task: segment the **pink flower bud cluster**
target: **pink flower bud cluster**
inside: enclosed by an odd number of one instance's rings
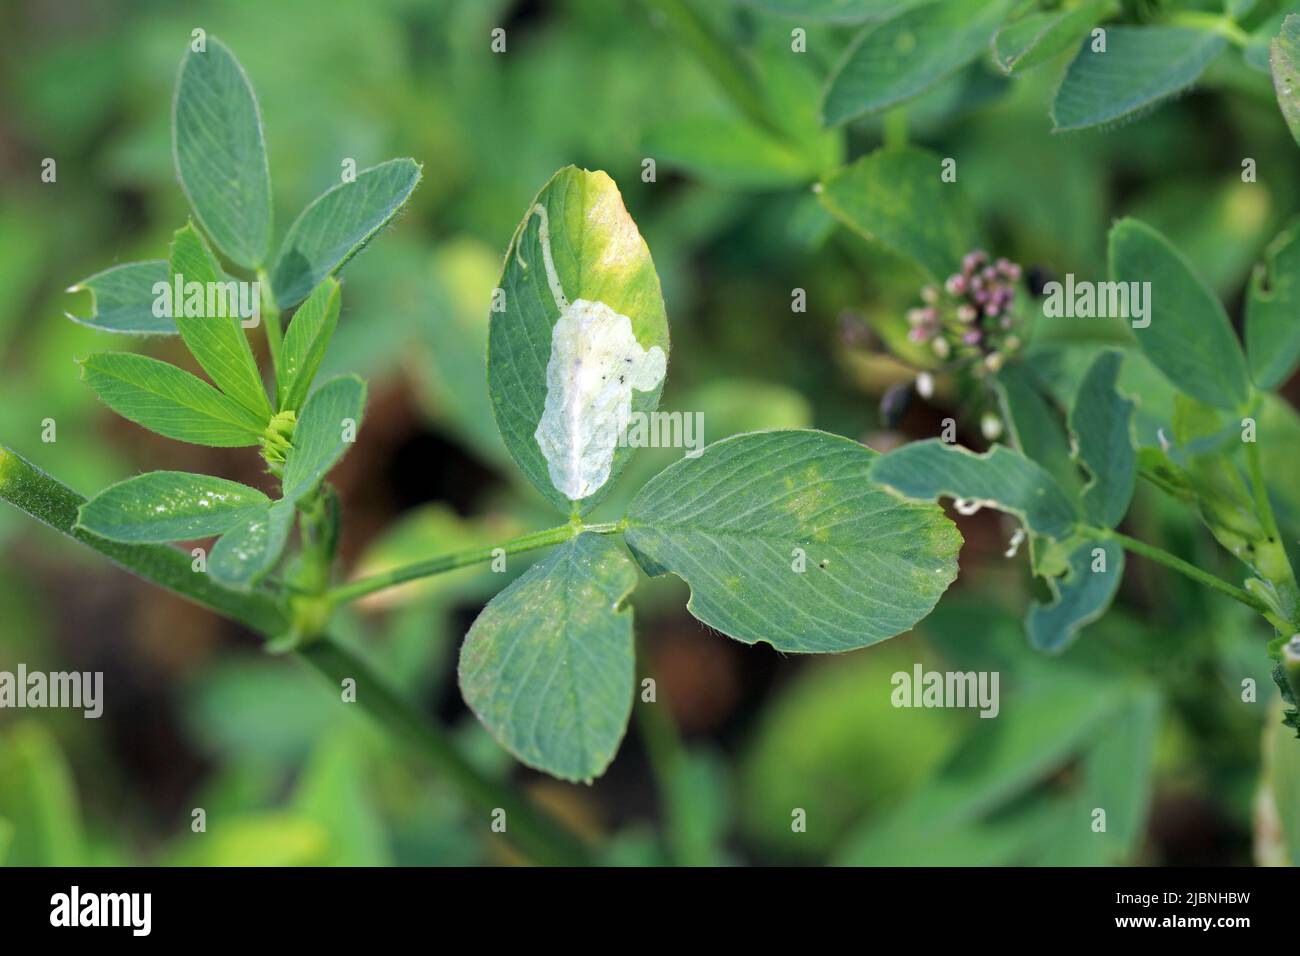
[[[1023,272],[1019,265],[1002,257],[993,262],[984,250],[976,249],[963,257],[960,271],[949,276],[942,287],[926,286],[921,293],[923,306],[908,310],[909,338],[916,343],[928,343],[938,358],[946,362],[977,362],[977,372],[999,370],[1008,354],[1020,348],[1020,338],[1015,332],[1020,321],[1012,309]]]

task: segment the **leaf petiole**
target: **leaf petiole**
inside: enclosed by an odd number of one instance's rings
[[[582,533],[608,534],[622,532],[625,522],[610,522],[587,524],[575,521],[568,524],[526,534],[496,545],[447,554],[387,571],[341,585],[327,592],[329,603],[335,607],[378,591],[420,578],[447,572],[485,562],[499,555],[520,553],[562,543]]]
[[[1277,626],[1269,606],[1262,600],[1246,590],[1235,586],[1207,572],[1160,548],[1113,530],[1094,529],[1097,535],[1117,541],[1128,551],[1146,557],[1182,574],[1190,579],[1230,597],[1262,614]]]

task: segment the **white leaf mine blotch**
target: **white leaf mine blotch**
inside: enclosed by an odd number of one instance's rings
[[[551,352],[547,368],[547,393],[543,413],[534,436],[547,462],[550,478],[558,490],[575,502],[591,495],[608,480],[618,440],[630,417],[632,390],[651,391],[661,383],[666,371],[666,355],[658,345],[646,350],[637,342],[630,319],[602,302],[577,299],[565,308],[553,328]]]

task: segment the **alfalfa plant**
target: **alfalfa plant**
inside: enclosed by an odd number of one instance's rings
[[[955,576],[960,535],[935,504],[903,502],[866,478],[878,454],[857,442],[811,429],[734,435],[676,463],[646,483],[618,522],[587,521],[634,451],[619,436],[630,415],[655,411],[667,368],[669,340],[665,307],[649,252],[609,176],[570,167],[560,170],[529,204],[509,246],[492,308],[487,378],[500,435],[522,471],[564,519],[562,524],[486,548],[439,557],[352,582],[336,582],[335,553],[343,513],[326,477],[357,436],[365,408],[365,384],[354,375],[314,382],[338,318],[341,289],[333,275],[403,208],[420,179],[414,160],[391,160],[333,188],[305,208],[272,254],[270,189],[261,119],[251,86],[231,52],[216,39],[203,37],[185,57],[177,80],[173,127],[176,170],[195,217],[175,234],[168,260],[121,265],[76,284],[95,296],[89,324],[110,333],[179,334],[209,380],[133,352],[95,353],[82,362],[83,376],[102,401],[124,417],[163,436],[201,445],[257,448],[281,490],[277,498],[219,476],[158,471],[127,479],[85,500],[10,451],[0,451],[0,496],[143,576],[264,633],[272,650],[297,652],[337,680],[355,680],[358,700],[393,731],[416,743],[480,806],[509,808],[512,835],[541,859],[584,859],[584,849],[465,762],[436,727],[425,724],[325,634],[335,607],[400,582],[547,546],[555,548],[488,603],[466,638],[459,666],[464,697],[498,741],[522,761],[564,779],[589,781],[608,767],[626,729],[634,694],[632,611],[624,605],[641,567],[650,574],[675,573],[690,583],[690,611],[705,624],[736,639],[802,653],[850,651],[906,631],[929,612]],[[270,367],[260,370],[244,330],[263,327]],[[257,308],[237,309],[244,282],[258,284]],[[216,536],[210,556],[172,545]]]
[[[963,397],[970,412],[980,417],[986,439],[1003,441],[981,455],[957,446],[955,426],[936,438],[906,445],[872,461],[870,479],[909,500],[953,499],[959,512],[991,507],[1011,515],[1020,523],[1011,551],[1027,536],[1032,570],[1043,581],[1051,600],[1031,605],[1024,622],[1030,643],[1044,652],[1060,653],[1110,607],[1123,575],[1125,550],[1154,560],[1255,610],[1275,632],[1267,650],[1287,710],[1284,723],[1300,732],[1300,592],[1293,569],[1300,543],[1282,530],[1274,504],[1285,468],[1292,466],[1300,419],[1276,391],[1300,366],[1299,224],[1282,231],[1257,267],[1247,292],[1244,351],[1224,308],[1179,251],[1155,229],[1135,219],[1121,219],[1109,233],[1109,282],[1055,285],[1048,299],[1032,299],[1017,265],[972,248],[979,233],[969,204],[955,187],[947,193],[934,174],[940,158],[916,147],[874,152],[824,177],[819,199],[842,222],[909,260],[930,280],[908,317],[908,333],[885,333],[895,354],[918,369],[915,390],[928,398],[939,382]],[[1241,586],[1117,529],[1127,516],[1138,477],[1194,513],[1246,570]],[[1125,348],[1080,346],[1042,329],[1058,306]],[[889,183],[929,211],[921,231],[890,197]]]

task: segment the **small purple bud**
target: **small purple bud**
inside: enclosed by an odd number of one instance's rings
[[[962,343],[969,345],[978,345],[981,339],[981,333],[977,330],[971,330],[963,334],[962,339]]]
[[[966,276],[956,274],[948,278],[946,284],[946,288],[950,295],[957,296],[963,295],[966,291],[967,287],[967,280]]]
[[[880,416],[885,427],[894,428],[899,424],[905,415],[911,402],[912,394],[912,388],[911,383],[902,383],[893,386],[885,392],[880,405]]]

